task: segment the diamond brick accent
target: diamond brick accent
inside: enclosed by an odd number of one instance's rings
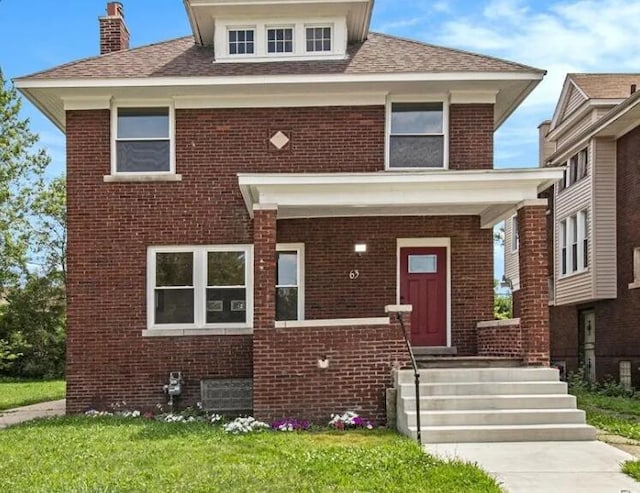
[[[281,131],[279,131],[273,135],[270,140],[271,144],[279,150],[281,150],[290,142],[290,138]]]

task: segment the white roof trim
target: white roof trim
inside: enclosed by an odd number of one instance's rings
[[[407,82],[416,81],[420,82],[439,81],[461,81],[526,80],[539,81],[544,77],[544,73],[540,72],[419,72],[415,73],[361,74],[275,75],[245,76],[193,77],[149,77],[127,78],[90,78],[48,79],[18,78],[14,80],[15,86],[20,89],[51,88],[96,88],[127,87],[207,86],[232,85],[298,84],[344,82]]]
[[[519,204],[524,201],[537,199],[539,191],[551,185],[562,177],[564,170],[552,168],[532,168],[527,169],[455,171],[446,170],[413,172],[274,174],[238,174],[239,185],[248,211],[252,215],[255,204],[269,203],[278,205],[278,218],[367,216],[471,214],[481,216],[482,227],[489,228],[514,213]]]

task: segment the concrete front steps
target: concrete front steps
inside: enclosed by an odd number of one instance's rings
[[[578,441],[595,439],[595,429],[585,424],[585,412],[576,409],[576,397],[567,394],[567,384],[559,381],[558,370],[549,368],[501,367],[477,368],[439,368],[421,369],[420,402],[421,429],[422,441],[426,443],[496,442],[519,441]],[[395,375],[397,426],[400,432],[415,438],[417,430],[417,421],[414,376],[412,370],[399,370]]]

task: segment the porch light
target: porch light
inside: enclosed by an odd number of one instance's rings
[[[360,255],[367,252],[367,244],[363,243],[357,243],[356,245],[355,243],[354,249],[355,253],[359,254]]]

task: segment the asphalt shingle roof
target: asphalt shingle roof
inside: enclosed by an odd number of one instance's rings
[[[539,69],[516,63],[495,58],[371,32],[366,42],[348,47],[348,58],[341,60],[332,60],[248,63],[213,63],[213,51],[211,47],[198,47],[191,36],[76,61],[27,76],[22,79],[118,78],[237,76],[355,74],[411,73],[432,72],[544,72]]]
[[[575,73],[568,75],[582,90],[589,98],[600,99],[621,99],[628,98],[631,94],[630,89],[632,84],[636,84],[640,91],[640,74],[597,74]]]

